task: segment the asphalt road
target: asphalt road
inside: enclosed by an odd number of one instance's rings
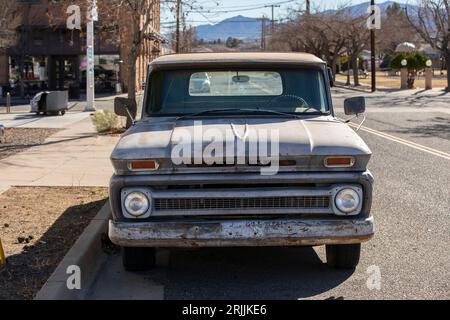
[[[334,102],[339,115],[344,118],[342,111],[343,99],[348,96],[367,95],[367,120],[359,133],[373,151],[370,168],[376,179],[373,208],[376,225],[376,235],[370,242],[363,244],[361,262],[355,271],[338,271],[326,266],[324,248],[228,248],[159,250],[158,255],[158,267],[150,272],[140,273],[125,273],[122,269],[119,256],[111,256],[101,272],[91,292],[90,298],[171,299],[450,299],[450,96],[435,92],[429,96],[385,93],[367,94],[335,88],[333,92]],[[380,287],[366,285],[379,270],[381,277]]]

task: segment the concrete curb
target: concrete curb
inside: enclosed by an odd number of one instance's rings
[[[373,93],[370,86],[362,85],[361,85],[357,87],[351,86],[347,86],[344,82],[336,81],[335,83],[335,87],[351,90],[359,92],[369,93]],[[405,90],[388,87],[382,86],[377,86],[375,93],[383,93],[396,92],[400,92],[405,91]]]
[[[360,88],[348,86],[344,85],[346,84],[340,83],[335,83],[335,85],[334,86],[339,88],[346,89],[359,92],[366,93],[371,93],[370,89],[366,89],[363,87],[358,87]]]
[[[0,195],[7,191],[12,186],[0,186]]]
[[[102,234],[107,232],[108,224],[111,214],[110,206],[108,201],[102,208],[97,215],[91,222],[84,231],[60,263],[56,269],[35,297],[34,300],[82,300],[87,296],[88,291],[96,277],[97,272],[108,257],[102,250]],[[81,290],[69,290],[67,287],[67,280],[70,275],[66,273],[68,266],[77,265],[81,271]]]

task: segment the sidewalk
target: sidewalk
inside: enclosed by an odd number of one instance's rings
[[[369,93],[371,93],[371,86],[363,84],[360,84],[360,85],[356,87],[352,85],[348,86],[345,82],[337,80],[335,82],[335,86],[351,90]],[[387,87],[377,86],[377,91],[388,91],[386,92],[395,91],[399,91],[399,90]]]
[[[126,94],[121,94],[117,95],[114,93],[96,93],[95,101],[101,101],[114,100],[115,97],[125,97],[128,95]],[[32,95],[27,98],[23,98],[15,96],[11,97],[11,104],[12,106],[21,105],[28,105],[30,104],[30,100],[32,99],[34,95]],[[80,99],[71,99],[70,98],[69,103],[75,103],[82,102],[86,100],[86,96],[85,94],[81,94],[79,98]],[[2,96],[0,96],[0,107],[5,106],[6,104],[6,98]]]
[[[446,93],[443,87],[435,87],[432,89],[427,90],[423,88],[407,89],[402,89],[383,86],[377,85],[376,92],[383,93],[392,93],[402,95],[408,95],[413,94],[415,95],[420,94],[432,96],[436,96],[440,94],[445,95]],[[350,90],[368,93],[372,93],[370,85],[365,84],[361,84],[356,87],[352,85],[348,86],[345,82],[336,80],[335,82],[335,86],[340,88],[344,88]]]
[[[64,130],[47,139],[45,144],[33,147],[23,152],[0,161],[0,192],[12,186],[107,186],[113,171],[109,158],[112,151],[119,138],[118,136],[98,136],[89,117],[85,119],[70,125]]]
[[[7,128],[49,128],[62,129],[67,128],[76,123],[82,120],[89,118],[90,114],[89,112],[75,112],[71,111],[67,112],[64,116],[44,116],[22,111],[14,110],[14,112],[9,114],[4,114],[0,113],[0,124],[4,125]]]

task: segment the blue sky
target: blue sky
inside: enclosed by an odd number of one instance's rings
[[[275,18],[285,17],[289,9],[304,9],[305,0],[299,0],[288,1],[278,0],[196,0],[197,8],[202,6],[204,10],[195,10],[201,12],[187,12],[187,23],[191,25],[207,24],[209,23],[213,24],[237,15],[241,15],[251,17],[261,17],[262,15],[271,16],[271,8],[262,8],[266,5],[280,3],[281,7],[275,9]],[[369,0],[311,0],[311,4],[312,8],[329,9],[335,8],[341,5],[348,4],[356,4],[366,2]],[[172,26],[175,19],[174,14],[165,8],[168,6],[163,4],[161,24],[163,31]],[[386,0],[378,0],[378,2],[383,2]],[[189,11],[185,5],[184,10]]]

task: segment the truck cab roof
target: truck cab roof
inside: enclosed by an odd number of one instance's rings
[[[266,64],[270,65],[277,64],[286,64],[309,65],[321,66],[325,64],[325,62],[312,54],[304,53],[285,53],[263,52],[235,52],[231,53],[199,53],[179,54],[165,55],[154,60],[150,65],[154,67],[174,66],[213,65],[227,65]]]

